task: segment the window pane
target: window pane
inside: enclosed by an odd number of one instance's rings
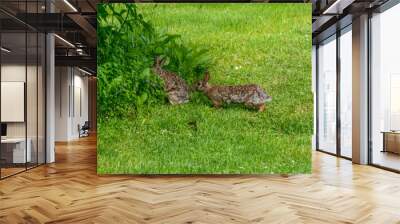
[[[397,5],[392,8],[380,14],[373,15],[372,21],[372,56],[371,99],[372,109],[371,113],[372,123],[372,163],[393,169],[400,170],[400,115],[399,111],[400,87],[400,67],[399,58],[400,46],[399,42],[400,38],[400,34],[398,31],[398,21],[400,21],[400,5]]]
[[[26,161],[30,162],[31,157],[30,144],[26,142],[25,100],[26,82],[26,33],[1,33],[1,42],[2,48],[7,50],[1,50],[1,121],[2,127],[1,154],[2,178],[25,170]]]
[[[352,158],[352,36],[351,27],[349,27],[350,30],[344,30],[340,38],[340,70],[341,68],[340,77],[340,109],[341,131],[341,155],[347,157]]]
[[[328,40],[320,45],[318,49],[318,117],[319,121],[318,122],[319,134],[318,145],[319,149],[327,152],[336,153],[336,46],[335,35]]]

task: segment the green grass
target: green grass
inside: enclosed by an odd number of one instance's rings
[[[172,34],[181,34],[184,42],[191,46],[199,46],[209,49],[215,60],[214,66],[210,69],[212,84],[236,84],[255,83],[261,85],[274,99],[268,104],[265,112],[259,113],[240,106],[227,106],[221,109],[216,109],[197,92],[189,104],[176,106],[161,105],[142,110],[134,119],[120,118],[100,119],[98,141],[98,174],[177,174],[240,173],[244,174],[295,173],[309,173],[311,169],[311,144],[313,105],[311,89],[311,4],[138,4],[138,11],[158,29],[163,29]]]

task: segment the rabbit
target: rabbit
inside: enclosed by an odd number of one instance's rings
[[[210,76],[208,72],[206,72],[204,79],[198,82],[196,87],[198,91],[204,92],[211,101],[216,108],[220,107],[224,103],[242,103],[249,108],[258,109],[259,113],[265,110],[265,103],[271,101],[272,97],[267,94],[259,85],[253,84],[242,85],[234,86],[211,86],[208,82]]]
[[[164,89],[167,93],[169,102],[173,105],[179,104],[183,104],[189,102],[189,87],[183,79],[181,78],[176,74],[172,72],[164,70],[162,67],[164,63],[164,59],[163,61],[158,55],[155,59],[153,67],[153,72],[158,75],[163,79],[164,83]]]

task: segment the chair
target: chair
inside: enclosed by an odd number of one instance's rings
[[[84,137],[85,137],[89,136],[89,132],[90,126],[89,121],[85,121],[85,122],[82,126],[78,125],[79,137],[79,138]]]

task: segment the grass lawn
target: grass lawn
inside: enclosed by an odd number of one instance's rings
[[[210,84],[236,84],[255,83],[261,85],[274,99],[268,104],[265,112],[259,113],[240,106],[227,106],[221,109],[216,109],[198,93],[194,94],[193,99],[190,103],[177,106],[161,105],[141,111],[135,119],[117,118],[99,121],[98,148],[98,173],[103,174],[204,174],[213,173],[234,174],[307,173],[311,172],[311,144],[313,108],[313,101],[311,89],[311,4],[139,4],[138,8],[146,20],[151,21],[157,29],[163,29],[172,34],[180,34],[186,43],[209,49],[215,60],[215,64],[210,70]]]

